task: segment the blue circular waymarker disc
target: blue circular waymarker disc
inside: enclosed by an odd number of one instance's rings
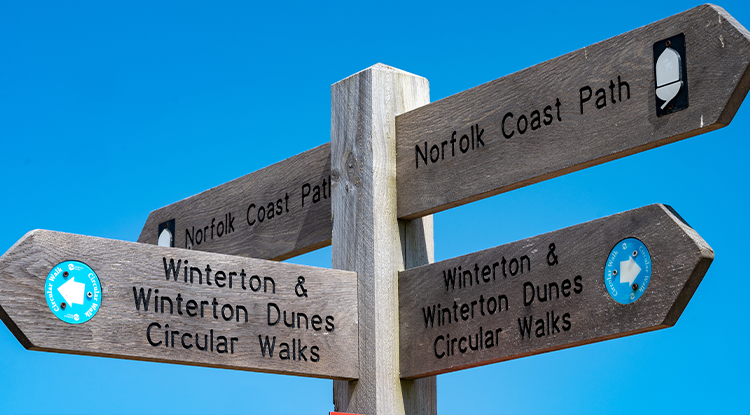
[[[80,324],[89,321],[97,312],[101,303],[101,286],[97,275],[88,265],[77,261],[65,261],[55,266],[48,274],[45,285],[45,296],[50,310],[62,321],[72,324]]]
[[[619,242],[611,251],[607,259],[604,272],[604,279],[605,285],[611,297],[620,304],[629,304],[638,300],[647,288],[651,278],[652,267],[650,254],[647,248],[640,240],[633,238],[628,238]]]

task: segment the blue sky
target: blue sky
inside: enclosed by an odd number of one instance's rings
[[[433,101],[680,12],[699,4],[694,2],[533,2],[318,3],[255,4],[248,2],[0,2],[0,170],[0,253],[30,230],[38,228],[135,241],[150,211],[330,141],[330,85],[378,61],[429,78]],[[439,413],[749,413],[750,367],[747,286],[747,235],[750,104],[744,104],[730,127],[434,215],[436,258],[442,260],[653,203],[671,204],[717,252],[715,260],[675,328],[438,376]],[[326,413],[332,409],[331,381],[275,375],[26,351],[3,325],[0,329],[0,413]],[[643,187],[625,199],[608,190],[609,179],[624,175],[637,178]],[[750,3],[734,0],[720,4],[741,23],[750,26]],[[329,247],[291,260],[299,263],[330,267]]]

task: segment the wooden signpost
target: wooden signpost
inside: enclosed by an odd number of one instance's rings
[[[750,88],[750,33],[724,10],[712,5],[704,5],[429,104],[396,117],[398,181],[398,218],[411,219],[467,203],[717,129],[728,125]],[[665,114],[658,110],[665,102],[656,99],[655,52],[668,43],[677,50],[681,33],[685,50],[680,63],[687,65],[680,92],[690,96],[687,105],[669,101],[674,112]]]
[[[3,285],[0,291],[0,317],[26,349],[213,367],[339,379],[358,378],[356,273],[164,247],[48,231],[36,230],[26,235],[0,258]],[[70,324],[57,318],[48,307],[45,290],[47,277],[62,261],[79,261],[89,266],[98,276],[101,288],[101,305],[92,320],[80,324]]]
[[[437,374],[674,326],[710,265],[714,251],[669,206],[653,205],[438,263],[433,262],[432,213],[727,126],[750,88],[750,33],[722,9],[707,4],[430,104],[427,80],[380,63],[332,85],[332,142],[150,213],[137,244],[47,231],[32,231],[1,257],[0,318],[27,349],[329,378],[333,379],[336,411],[362,413],[436,413]],[[65,323],[55,292],[79,305],[85,302],[80,282],[58,286],[64,260],[88,265],[98,275],[97,314]],[[272,262],[330,245],[334,270]]]
[[[142,243],[157,244],[165,223],[171,225],[172,246],[182,248],[264,259],[282,260],[330,245],[332,224],[331,213],[330,143],[328,143],[206,191],[151,212],[138,239]]]
[[[398,356],[398,271],[432,262],[434,258],[432,216],[409,221],[398,221],[396,215],[395,117],[399,114],[429,102],[429,86],[426,79],[382,64],[377,64],[332,85],[331,92],[332,175],[334,186],[332,252],[332,267],[358,272],[359,356],[360,378],[353,382],[333,381],[333,395],[336,411],[362,414],[437,413],[436,378],[431,377],[410,381],[401,379]]]
[[[665,328],[675,324],[712,262],[714,254],[706,242],[675,213],[663,204],[645,207],[467,255],[403,271],[399,275],[400,345],[401,376],[405,378],[418,378]],[[610,250],[625,238],[638,238],[650,252],[650,280],[641,297],[629,304],[620,304],[610,297],[606,285],[610,284],[617,289],[631,291],[631,287],[605,274],[605,267],[610,259]],[[613,260],[618,263],[629,259],[622,256]]]

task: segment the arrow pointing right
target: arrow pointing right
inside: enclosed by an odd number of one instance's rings
[[[640,266],[636,262],[631,255],[628,260],[620,262],[620,283],[626,283],[632,285],[637,277],[641,270]]]

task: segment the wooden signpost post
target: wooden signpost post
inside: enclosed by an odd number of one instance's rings
[[[152,212],[149,216],[138,239],[142,243],[157,244],[166,224],[174,247],[184,248],[264,259],[282,260],[330,245],[332,224],[331,211],[330,144],[325,144],[313,149]]]
[[[727,126],[750,88],[750,33],[722,9],[707,4],[430,104],[427,79],[379,64],[332,85],[332,142],[150,213],[137,244],[47,231],[32,231],[1,257],[0,318],[28,349],[319,377],[333,379],[336,411],[362,413],[436,413],[436,374],[674,326],[710,265],[714,252],[670,207],[653,205],[434,264],[432,213]],[[66,312],[60,301],[85,304],[82,283],[67,275],[60,264],[73,260],[94,270],[99,278],[85,320]],[[285,259],[332,243],[333,270],[264,261]]]
[[[382,64],[378,64],[334,84],[331,89],[332,174],[334,187],[333,214],[332,267],[358,272],[359,342],[360,377],[355,382],[334,381],[333,392],[336,410],[340,412],[393,414],[398,413],[437,413],[436,379],[432,377],[411,381],[401,381],[398,354],[398,271],[434,261],[432,216],[409,221],[398,221],[396,215],[395,117],[399,114],[429,102],[429,87],[426,79]]]
[[[151,361],[339,379],[358,378],[356,273],[157,246],[39,230],[29,233],[0,258],[3,288],[0,292],[0,317],[26,349]],[[74,260],[88,265],[100,279],[101,303],[92,320],[80,324],[72,324],[60,320],[48,308],[45,280],[63,261]],[[68,278],[72,285],[81,284],[61,266],[56,279]],[[58,301],[56,307],[65,309]]]
[[[418,378],[660,329],[674,325],[698,286],[713,259],[713,251],[702,238],[669,208],[662,204],[645,207],[467,255],[403,271],[399,275],[400,339],[401,376],[405,378]],[[610,250],[626,238],[638,238],[648,249],[651,263],[650,278],[641,298],[629,304],[621,304],[612,299],[607,289],[606,264],[611,261]],[[611,277],[609,282],[616,289],[632,291],[631,287]],[[612,261],[628,263],[629,258],[621,256]]]

